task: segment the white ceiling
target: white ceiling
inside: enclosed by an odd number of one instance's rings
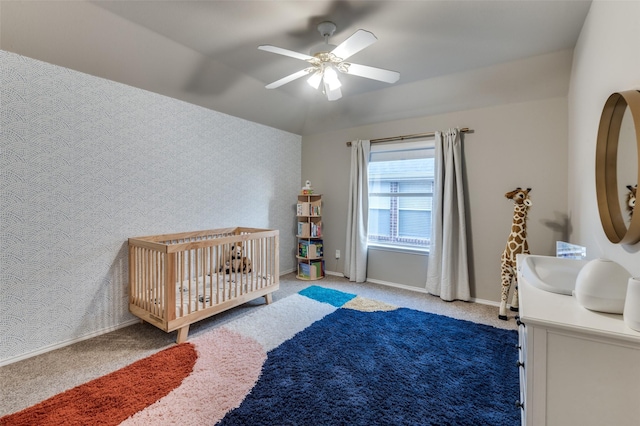
[[[583,0],[516,1],[207,1],[102,1],[74,2],[50,0],[45,2],[2,2],[1,48],[194,103],[202,106],[302,135],[378,122],[551,96],[563,96],[567,94],[572,52],[591,3]],[[269,44],[304,53],[323,40],[315,27],[324,19],[336,22],[338,29],[329,42],[337,45],[358,29],[372,31],[379,41],[350,58],[351,62],[395,70],[402,76],[394,85],[343,75],[343,98],[331,103],[301,79],[271,91],[263,86],[305,67],[306,62],[257,50],[259,44]]]

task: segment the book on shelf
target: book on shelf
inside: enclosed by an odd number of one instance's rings
[[[308,222],[298,222],[297,231],[297,235],[303,237],[309,237],[311,234],[310,227],[310,223]]]
[[[321,214],[321,202],[322,201],[318,200],[317,201],[313,201],[309,203],[309,215],[312,216],[320,216]]]
[[[322,241],[312,241],[314,242],[306,241],[299,241],[298,246],[298,253],[299,257],[311,259],[323,258],[323,246]]]
[[[300,277],[310,279],[311,277],[311,272],[310,265],[307,263],[299,263],[298,266],[298,274]]]
[[[319,222],[310,222],[310,236],[313,237],[321,237],[322,235],[322,223],[321,221]]]
[[[297,216],[321,216],[321,201],[314,201],[312,202],[303,202],[297,203],[296,212]]]
[[[322,237],[322,222],[298,222],[297,229],[297,234],[299,237],[316,238]]]
[[[308,216],[309,214],[309,203],[298,203],[297,206],[297,216]]]
[[[317,261],[313,261],[309,263],[312,276],[316,278],[323,277],[324,275],[324,260],[321,260]]]
[[[319,260],[306,263],[302,262],[298,264],[298,274],[301,278],[310,279],[316,279],[324,276],[324,260]]]

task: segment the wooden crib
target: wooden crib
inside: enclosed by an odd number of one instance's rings
[[[279,231],[274,230],[239,227],[132,238],[128,239],[129,249],[129,283],[130,287],[129,304],[130,312],[145,321],[167,332],[178,330],[177,343],[185,342],[190,324],[257,298],[264,297],[267,304],[272,303],[271,293],[279,289]]]

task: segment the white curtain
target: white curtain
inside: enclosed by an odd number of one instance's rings
[[[370,140],[358,140],[351,143],[351,168],[349,194],[345,259],[344,274],[350,281],[361,282],[366,281],[367,261],[368,206],[368,167],[370,151]]]
[[[467,250],[461,142],[459,129],[450,129],[446,133],[436,132],[435,139],[435,176],[432,212],[432,228],[426,288],[428,292],[446,301],[459,300],[469,301],[470,297]]]

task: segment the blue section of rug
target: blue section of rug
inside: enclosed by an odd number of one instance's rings
[[[348,309],[340,309],[313,324],[269,353],[258,383],[238,408],[230,412],[219,424],[226,425],[519,425],[520,413],[514,404],[519,397],[517,358],[517,332],[403,308],[394,311],[369,313]]]
[[[320,302],[326,303],[339,308],[352,299],[356,297],[356,295],[343,292],[318,286],[310,286],[300,291],[299,294]]]

